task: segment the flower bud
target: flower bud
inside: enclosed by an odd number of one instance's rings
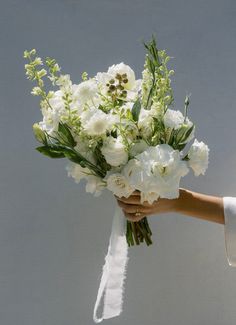
[[[33,126],[33,130],[35,137],[40,143],[44,143],[46,141],[46,137],[44,133],[40,127],[38,123],[34,123]]]

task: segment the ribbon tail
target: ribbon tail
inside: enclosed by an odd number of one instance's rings
[[[108,319],[119,315],[122,311],[124,288],[124,281],[126,277],[127,266],[128,260],[128,245],[126,240],[126,236],[124,231],[125,225],[125,219],[122,214],[122,210],[117,206],[113,218],[112,229],[109,244],[108,250],[107,254],[105,258],[105,262],[96,301],[94,306],[93,319],[95,323],[100,323],[104,319]],[[103,294],[104,294],[103,308],[102,317],[100,318],[97,317],[97,311],[100,304],[102,302]]]

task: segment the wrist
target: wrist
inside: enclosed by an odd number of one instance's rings
[[[173,211],[177,213],[184,213],[184,210],[186,206],[186,201],[191,194],[191,191],[187,190],[183,188],[180,188],[179,191],[179,197],[173,200]]]

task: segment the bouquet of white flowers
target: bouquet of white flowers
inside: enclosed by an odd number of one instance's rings
[[[36,148],[41,153],[52,158],[66,158],[70,161],[66,168],[69,176],[73,177],[77,183],[82,179],[86,179],[86,191],[98,196],[106,188],[119,197],[128,197],[136,190],[140,191],[141,203],[147,201],[150,205],[159,198],[175,199],[179,196],[179,180],[189,172],[189,168],[193,169],[195,175],[204,174],[208,164],[208,146],[202,142],[194,141],[188,150],[183,152],[187,145],[194,137],[195,126],[187,116],[190,96],[186,96],[183,106],[183,112],[169,108],[173,106],[173,96],[170,77],[174,72],[166,67],[170,58],[164,50],[157,49],[156,42],[153,37],[150,42],[144,44],[147,52],[141,79],[136,79],[134,71],[127,65],[123,63],[110,66],[106,72],[99,72],[93,77],[89,77],[85,71],[82,75],[82,81],[78,84],[73,84],[68,74],[61,74],[59,66],[54,59],[47,57],[44,62],[38,57],[35,49],[24,52],[24,56],[29,62],[25,66],[28,79],[36,81],[37,85],[32,90],[32,94],[41,97],[40,103],[43,120],[33,125],[35,137],[42,145]],[[152,243],[151,237],[152,233],[148,224],[147,217],[136,222],[126,221],[126,239],[129,246],[145,241],[148,246]],[[52,85],[60,89],[47,91],[45,82],[48,78]]]

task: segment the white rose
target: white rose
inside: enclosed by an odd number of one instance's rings
[[[114,138],[110,136],[105,140],[101,149],[101,151],[105,158],[108,164],[115,167],[125,164],[128,160],[128,154],[125,149],[125,147],[122,142],[120,137],[116,138]]]
[[[112,192],[119,197],[129,197],[132,193],[134,190],[134,189],[129,183],[125,176],[119,173],[115,173],[113,174],[108,174],[105,178],[104,180],[107,182],[107,188]]]
[[[113,76],[113,78],[118,74],[122,75],[126,75],[128,77],[124,78],[128,81],[125,83],[121,85],[123,85],[125,89],[131,90],[136,86],[135,81],[135,74],[133,70],[127,65],[122,62],[122,63],[115,65],[110,66],[107,73]]]
[[[202,142],[198,142],[197,138],[196,140],[195,138],[194,142],[190,148],[188,154],[189,159],[188,163],[191,168],[193,169],[195,177],[196,176],[200,176],[198,175],[202,174],[204,175],[206,170],[208,166],[209,161],[209,149],[207,145],[201,141]]]

